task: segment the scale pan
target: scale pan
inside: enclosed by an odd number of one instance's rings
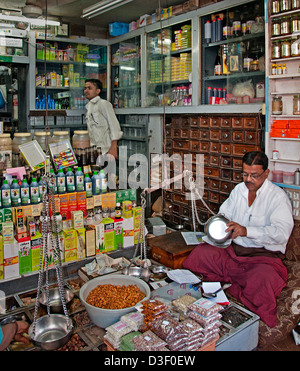
[[[73,328],[71,318],[69,321],[70,324],[68,328],[67,318],[63,315],[57,314],[49,314],[41,317],[37,319],[35,329],[35,333],[33,337],[33,322],[30,326],[28,332],[30,337],[34,344],[42,348],[43,350],[50,351],[56,350],[66,344],[69,340],[71,336]]]

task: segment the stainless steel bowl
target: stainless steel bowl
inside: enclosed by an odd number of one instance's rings
[[[63,308],[59,291],[58,287],[53,288],[49,289],[49,300],[50,312],[53,313],[63,313]],[[65,300],[67,307],[68,307],[70,303],[74,296],[74,294],[71,289],[65,288]],[[46,292],[42,292],[39,298],[39,301],[42,306],[47,307],[47,294]]]
[[[140,267],[134,266],[130,266],[132,267],[127,267],[122,270],[123,275],[127,275],[139,278],[147,282],[148,282],[150,277],[150,273],[148,269]]]
[[[41,317],[37,319],[34,334],[33,333],[33,322],[30,326],[28,332],[29,335],[34,344],[38,346],[47,351],[52,351],[57,349],[65,345],[69,340],[71,336],[73,328],[71,319],[68,327],[67,319],[64,315],[56,314],[49,314]]]
[[[204,230],[208,238],[214,243],[218,244],[222,244],[232,237],[231,236],[232,232],[226,232],[225,230],[227,229],[227,225],[230,221],[223,215],[219,214],[213,216],[206,222]]]

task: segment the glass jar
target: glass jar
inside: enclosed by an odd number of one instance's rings
[[[291,33],[290,20],[290,18],[288,17],[283,17],[281,23],[281,35],[286,35]]]
[[[281,34],[281,20],[279,19],[274,19],[272,23],[272,36],[280,36]]]
[[[291,6],[292,10],[296,10],[300,9],[300,0],[291,0]]]
[[[28,142],[31,141],[31,133],[23,132],[19,132],[14,134],[14,137],[12,143],[12,166],[15,167],[19,167],[24,166],[25,162],[22,156],[20,156],[20,151],[19,146]]]
[[[296,38],[292,38],[291,45],[291,55],[292,57],[296,57],[300,56],[300,43],[298,41],[298,37],[294,37]]]
[[[69,132],[67,131],[54,131],[53,134],[52,138],[51,143],[56,143],[61,142],[65,140],[70,140]]]
[[[48,151],[47,150],[47,147],[48,145],[51,141],[51,137],[50,132],[40,132],[38,131],[34,133],[34,137],[33,139],[37,141],[40,145],[44,152]]]
[[[272,59],[279,59],[281,56],[281,45],[279,41],[274,41],[272,44]]]
[[[76,148],[80,148],[82,149],[90,147],[90,139],[89,135],[88,130],[76,130],[78,131],[74,131],[74,134],[72,138],[72,144],[74,151]]]
[[[272,3],[272,7],[271,12],[272,14],[276,14],[280,13],[280,0],[273,0]]]
[[[291,10],[291,0],[281,0],[280,3],[280,11],[282,12],[286,12]]]
[[[296,115],[300,115],[300,95],[294,95],[293,102],[293,114]]]
[[[272,114],[275,115],[281,115],[282,113],[283,108],[282,97],[280,96],[274,96],[272,102]]]
[[[291,17],[291,33],[300,31],[300,19],[299,15],[296,15]]]
[[[286,39],[287,40],[283,40],[281,44],[281,57],[283,58],[287,58],[291,57],[291,41]]]
[[[259,61],[257,60],[253,60],[255,61],[251,61],[250,64],[250,70],[251,72],[255,71],[259,71]]]

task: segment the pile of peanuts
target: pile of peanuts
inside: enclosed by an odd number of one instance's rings
[[[131,307],[135,305],[145,297],[145,294],[140,291],[136,285],[131,285],[127,286],[123,285],[121,286],[109,284],[99,285],[90,292],[86,300],[87,303],[91,305],[99,308],[108,309],[121,309]]]

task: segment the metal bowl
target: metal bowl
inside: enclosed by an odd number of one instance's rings
[[[63,308],[59,291],[59,287],[57,287],[49,289],[49,304],[51,313],[63,313]],[[74,296],[74,294],[71,289],[66,288],[64,289],[65,293],[65,300],[67,307],[68,307],[70,303]],[[44,291],[39,298],[39,301],[42,306],[47,307],[47,293],[48,292]]]
[[[227,223],[228,225],[229,221],[224,215],[219,214],[211,217],[207,222],[204,229],[205,233],[211,241],[217,244],[222,244],[231,238],[232,232],[224,232],[227,228]]]
[[[148,282],[150,277],[150,273],[148,269],[146,268],[139,267],[135,266],[130,266],[132,267],[127,267],[122,270],[123,275],[127,275],[139,278],[147,282]]]
[[[33,343],[38,346],[47,351],[52,351],[57,349],[65,345],[69,340],[71,336],[73,328],[71,318],[68,327],[67,319],[64,315],[56,314],[49,314],[41,317],[37,319],[35,327],[35,332],[33,335],[33,322],[29,328],[28,333]]]

